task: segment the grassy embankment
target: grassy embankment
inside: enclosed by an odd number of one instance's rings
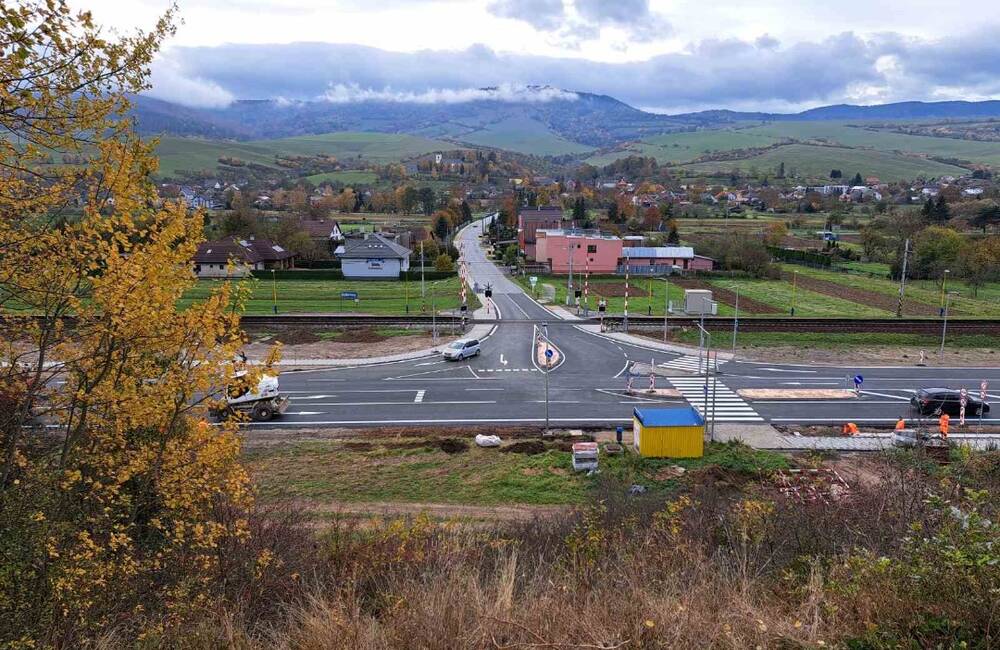
[[[276,280],[278,313],[358,313],[392,315],[406,313],[407,303],[411,314],[430,313],[432,302],[439,312],[458,308],[460,304],[460,283],[457,277],[426,283],[426,299],[421,299],[420,281],[306,280]],[[271,280],[247,280],[253,292],[246,306],[246,314],[273,314],[274,296]],[[187,292],[178,305],[182,308],[197,300],[204,300],[219,280],[200,280],[194,288]],[[359,303],[339,298],[342,291],[355,291],[359,297]],[[469,291],[468,298],[470,312],[479,307],[478,299]],[[426,306],[426,311],[421,310],[422,305]]]

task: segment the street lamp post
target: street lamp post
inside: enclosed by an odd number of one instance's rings
[[[939,351],[939,355],[943,356],[947,330],[947,322],[950,303],[952,296],[957,296],[958,292],[948,292],[945,296],[945,301],[943,311],[942,337]]]
[[[277,303],[276,296],[276,280],[275,269],[271,268],[272,280],[272,287],[273,309],[273,313],[276,314],[278,313]]]
[[[791,306],[790,314],[793,318],[795,314],[796,305],[797,289],[797,271],[793,271],[793,286]]]
[[[946,291],[948,275],[950,274],[950,269],[944,269],[942,277],[941,290],[940,313],[941,316],[944,317],[946,309]]]

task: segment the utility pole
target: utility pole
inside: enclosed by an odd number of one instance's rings
[[[946,310],[946,290],[948,275],[951,271],[948,269],[944,269],[942,277],[941,288],[941,315],[943,318]]]
[[[790,314],[793,318],[795,315],[796,304],[797,286],[797,271],[793,271],[793,286],[791,307]]]
[[[572,247],[572,243],[569,235],[567,232],[567,247],[569,268],[569,272],[567,286],[566,306],[570,306],[572,304],[573,296],[573,259],[575,251]]]
[[[668,339],[668,324],[669,302],[669,275],[664,278],[665,282],[664,324],[663,329],[664,343],[666,343]]]
[[[420,245],[421,274],[421,294],[422,302],[426,297],[426,292],[424,270],[425,265],[424,250],[424,244],[422,239]]]
[[[736,353],[739,311],[739,287],[738,284],[735,288],[736,293],[735,304],[735,309],[732,344],[732,353],[734,357]]]
[[[943,356],[945,344],[947,328],[947,321],[951,297],[958,294],[950,292],[945,295],[945,301],[943,311],[943,316],[942,335],[939,354]]]
[[[278,313],[277,301],[276,296],[276,278],[275,269],[271,268],[272,280],[272,286],[273,308],[273,313],[276,314]]]
[[[903,307],[906,279],[909,247],[910,245],[910,240],[908,237],[905,241],[901,275],[899,292],[899,296],[897,308],[897,318],[901,318],[903,314]]]

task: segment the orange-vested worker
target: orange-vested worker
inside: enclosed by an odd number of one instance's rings
[[[905,421],[903,417],[900,417],[897,422],[895,426],[895,430],[897,430],[897,431],[906,429],[906,425]]]
[[[859,430],[856,424],[852,422],[848,422],[843,425],[842,430],[842,434],[853,436],[858,434]]]
[[[949,415],[946,413],[942,413],[939,420],[939,430],[942,437],[947,437],[949,433],[950,419]]]

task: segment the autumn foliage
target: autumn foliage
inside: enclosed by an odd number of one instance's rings
[[[76,647],[127,621],[135,638],[170,628],[207,604],[213,590],[220,546],[248,535],[241,516],[218,517],[221,508],[243,512],[252,501],[247,476],[239,463],[239,441],[233,428],[215,428],[202,421],[208,397],[224,385],[241,340],[238,325],[241,290],[224,285],[206,301],[179,313],[174,305],[194,280],[190,260],[202,236],[202,218],[179,203],[161,202],[149,178],[157,163],[150,143],[136,139],[126,118],[127,95],[145,89],[149,61],[172,29],[172,10],[151,31],[109,40],[86,13],[75,14],[60,0],[32,0],[0,7],[0,121],[7,136],[0,140],[0,312],[4,337],[0,357],[0,559],[0,647]],[[53,152],[62,152],[73,164],[53,164]]]

